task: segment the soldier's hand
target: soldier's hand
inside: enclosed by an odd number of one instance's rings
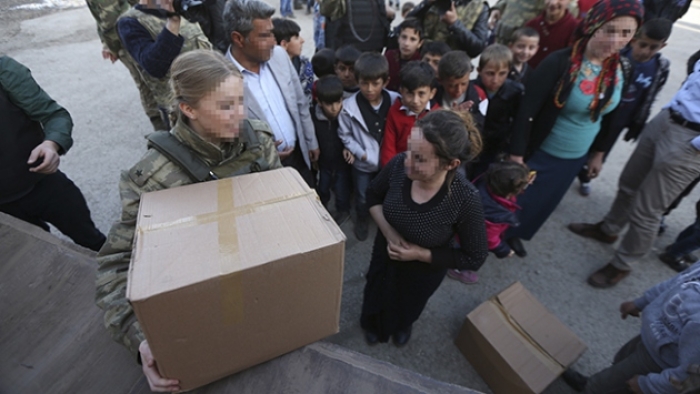
[[[102,56],[104,60],[108,59],[113,63],[115,63],[118,59],[117,55],[116,55],[109,50],[105,49],[102,50]]]
[[[317,162],[320,156],[320,149],[315,149],[313,150],[309,150],[309,157],[311,162]]]
[[[441,18],[444,23],[449,26],[450,26],[456,22],[458,18],[454,2],[453,3],[452,1],[450,10],[447,10],[445,13]]]
[[[143,341],[139,346],[139,352],[141,356],[142,364],[142,370],[148,381],[151,391],[158,392],[171,392],[180,390],[179,381],[175,379],[166,379],[161,376],[160,375],[157,369],[155,359],[154,359],[147,341]]]
[[[54,141],[46,140],[32,150],[28,159],[27,163],[30,167],[28,171],[45,174],[50,174],[56,172],[60,163],[60,158],[58,153],[59,147]]]

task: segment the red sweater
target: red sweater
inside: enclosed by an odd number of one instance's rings
[[[526,26],[534,29],[540,34],[539,48],[535,55],[527,62],[532,68],[536,68],[541,61],[551,53],[569,46],[570,40],[574,33],[579,23],[579,21],[571,15],[571,13],[567,10],[565,15],[558,21],[550,25],[545,20],[545,12],[526,23]]]
[[[407,142],[416,120],[425,116],[429,111],[424,110],[417,116],[407,114],[407,110],[401,110],[402,103],[401,99],[397,99],[390,109],[386,121],[384,134],[380,150],[380,167],[384,167],[394,156],[407,150]],[[432,106],[430,110],[433,111],[440,107],[437,103]]]
[[[389,80],[386,89],[398,92],[401,80],[400,77],[400,71],[403,66],[410,61],[421,59],[420,54],[420,50],[417,50],[412,57],[406,60],[401,59],[400,51],[397,49],[386,50],[385,55],[384,55],[388,62],[389,66]]]

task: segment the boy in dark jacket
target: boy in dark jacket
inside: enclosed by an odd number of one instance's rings
[[[339,78],[335,76],[325,76],[316,82],[317,103],[313,105],[310,111],[321,153],[318,161],[319,173],[319,181],[316,189],[323,205],[328,208],[332,189],[335,196],[335,211],[332,216],[338,225],[342,225],[350,216],[351,168],[344,158],[344,146],[338,135],[338,115],[342,109],[343,93],[343,86]]]
[[[512,130],[514,119],[517,113],[524,90],[523,85],[508,78],[512,63],[512,52],[506,45],[494,44],[485,49],[481,56],[477,70],[479,76],[471,83],[485,92],[488,100],[480,103],[480,112],[485,116],[484,127],[482,132],[483,148],[481,153],[472,168],[472,177],[476,177],[485,172],[498,154],[506,151]]]
[[[401,81],[400,71],[409,61],[420,60],[420,49],[423,43],[423,30],[418,20],[410,18],[403,21],[399,26],[398,49],[388,49],[384,54],[389,64],[389,79],[387,89],[393,91],[398,91]]]
[[[665,19],[655,19],[645,22],[627,47],[621,51],[621,57],[627,58],[631,66],[631,77],[626,83],[620,103],[616,109],[603,117],[600,136],[606,135],[605,139],[601,141],[605,152],[609,153],[622,131],[627,128],[624,141],[637,140],[650,114],[651,108],[659,92],[666,82],[669,74],[670,61],[658,52],[666,46],[666,42],[671,33],[672,26],[671,22]],[[579,190],[582,195],[587,196],[591,193],[590,179],[588,175],[588,169],[585,165],[578,177],[581,184]],[[608,133],[601,133],[607,129]]]
[[[475,181],[483,205],[488,245],[489,250],[495,254],[499,259],[510,257],[515,254],[509,245],[501,238],[503,233],[512,226],[518,226],[519,222],[515,213],[519,208],[516,203],[516,196],[523,192],[533,180],[526,166],[510,161],[499,161],[491,164],[486,174]],[[448,276],[467,284],[477,283],[478,278],[474,271],[448,270]]]

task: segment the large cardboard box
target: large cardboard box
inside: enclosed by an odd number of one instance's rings
[[[516,282],[469,313],[455,342],[457,346],[489,386],[495,394],[503,394],[540,393],[568,367],[575,362],[586,349],[585,344],[569,329],[540,303],[520,282]]]
[[[134,253],[130,269],[127,292],[162,376],[179,379],[183,390],[192,389],[291,351],[338,332],[342,288],[345,236],[296,171],[291,169],[275,170],[144,194],[139,209]]]

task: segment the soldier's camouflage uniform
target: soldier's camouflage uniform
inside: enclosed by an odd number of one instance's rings
[[[545,8],[545,0],[500,0],[492,7],[501,11],[501,17],[495,29],[496,42],[500,44],[508,45],[514,31],[522,27],[529,21],[539,15]],[[576,1],[570,1],[569,10],[574,17],[578,17],[578,7]]]
[[[131,75],[139,91],[141,103],[144,110],[155,130],[166,130],[168,129],[162,118],[153,94],[148,86],[142,79],[135,62],[126,52],[121,43],[116,26],[118,18],[132,6],[138,2],[137,0],[86,0],[87,5],[97,24],[97,31],[104,49],[108,50],[118,58],[124,65]]]
[[[145,339],[132,308],[126,297],[127,278],[140,199],[142,193],[183,186],[194,182],[182,168],[152,147],[133,168],[122,173],[119,186],[122,206],[122,214],[120,220],[113,225],[97,258],[99,264],[96,283],[96,303],[104,312],[104,323],[114,340],[126,346],[134,355],[138,354],[139,344]],[[225,143],[221,148],[202,139],[183,122],[179,119],[170,133],[203,159],[218,179],[241,173],[262,157],[269,165],[269,169],[281,168],[271,129],[266,123],[256,120],[250,121],[260,142],[256,146],[237,142]]]

